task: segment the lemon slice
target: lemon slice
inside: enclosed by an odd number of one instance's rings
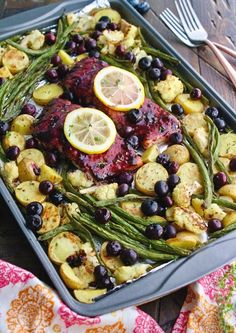
[[[79,108],[69,113],[66,117],[64,125],[64,133],[67,139],[72,146],[85,153],[90,154],[97,154],[102,153],[108,150],[115,140],[116,134],[116,129],[114,124],[112,120],[106,115],[102,112],[96,109],[90,108]]]
[[[133,108],[139,108],[143,104],[145,96],[144,88],[137,76],[130,72],[120,68],[112,66],[108,66],[99,71],[96,76],[94,80],[94,92],[98,99],[105,105],[115,110],[122,111],[128,111]]]

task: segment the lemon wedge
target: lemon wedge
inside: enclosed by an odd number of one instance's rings
[[[138,108],[143,104],[145,96],[144,88],[141,82],[136,75],[130,72],[120,68],[113,66],[108,66],[99,71],[96,76],[94,80],[94,92],[97,98],[105,105],[115,110],[120,111],[128,111],[133,108]]]
[[[112,120],[105,114],[99,110],[92,108],[79,108],[67,114],[64,124],[64,133],[67,139],[73,147],[85,153],[90,154],[99,154],[104,152],[108,150],[115,140],[116,134],[116,129],[114,124]]]

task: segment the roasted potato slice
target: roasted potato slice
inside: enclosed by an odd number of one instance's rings
[[[95,22],[98,22],[101,17],[104,16],[108,16],[110,18],[111,22],[118,24],[120,23],[121,18],[120,14],[116,10],[109,8],[104,8],[106,9],[102,9],[95,12],[94,16]]]
[[[54,184],[57,184],[61,182],[63,178],[59,175],[57,171],[50,167],[45,164],[42,164],[40,168],[40,175],[38,177],[38,181],[40,182],[46,180],[48,180]]]
[[[206,231],[208,229],[207,228],[206,224],[201,216],[191,210],[187,208],[181,207],[175,207],[174,210],[173,215],[174,221],[177,226],[182,229],[185,229],[192,232],[196,234],[200,234]]]
[[[36,165],[40,167],[44,164],[45,164],[45,160],[43,154],[40,150],[33,148],[29,148],[31,149],[26,149],[21,152],[17,159],[17,163],[19,164],[22,159],[26,158],[31,160],[35,162]]]
[[[124,210],[130,214],[136,216],[143,217],[144,214],[143,213],[141,210],[141,202],[139,201],[125,201],[120,203],[122,209]]]
[[[93,303],[94,303],[94,299],[99,296],[106,294],[107,290],[108,289],[85,289],[83,290],[74,290],[74,295],[76,299],[80,302],[88,304]]]
[[[208,130],[208,126],[203,113],[190,113],[192,114],[188,114],[184,117],[182,122],[185,127],[187,131],[191,136],[193,135],[195,130],[201,128],[205,128],[203,129]]]
[[[184,146],[179,144],[175,144],[170,146],[163,152],[166,154],[170,156],[170,160],[176,162],[180,165],[181,165],[190,161],[190,155],[188,149]]]
[[[201,100],[193,100],[190,98],[190,94],[183,93],[185,94],[179,94],[175,99],[175,103],[177,103],[179,104],[183,107],[185,114],[200,113],[202,113],[204,110],[204,106]]]
[[[38,167],[34,161],[27,158],[23,158],[18,165],[19,175],[19,179],[21,182],[33,180],[36,181],[37,179],[37,173]]]
[[[172,222],[174,219],[174,208],[177,206],[173,206],[169,208],[167,208],[166,212],[165,216],[166,214],[166,217],[167,221]]]
[[[168,176],[168,172],[166,170],[161,164],[154,162],[150,162],[146,164],[145,164],[140,168],[138,170],[135,175],[135,185],[136,187],[139,191],[148,195],[155,195],[154,186],[157,181],[163,180],[167,180]]]
[[[199,241],[198,237],[194,233],[187,231],[180,231],[182,232],[178,232],[176,237],[175,238],[171,238],[166,241],[168,245],[175,247],[187,249],[194,249]]]
[[[155,223],[159,224],[163,226],[167,225],[168,223],[166,219],[162,217],[157,215],[152,215],[154,216],[150,216],[145,219],[151,223]]]
[[[59,271],[62,278],[65,283],[69,288],[74,289],[80,289],[84,288],[84,282],[82,279],[83,276],[79,277],[76,275],[75,271],[71,268],[67,262],[65,262],[61,264]]]
[[[228,158],[230,159],[236,156],[236,134],[234,133],[226,133],[220,135],[220,141],[219,152],[219,156]]]
[[[11,72],[9,71],[8,67],[4,66],[5,67],[1,67],[0,70],[0,77],[3,78],[9,79],[13,78],[13,76]]]
[[[58,207],[53,204],[48,202],[45,202],[41,205],[43,205],[43,212],[41,216],[42,218],[42,222],[43,222],[42,226],[38,232],[38,234],[42,234],[52,230],[59,226],[60,224],[60,212]]]
[[[19,133],[23,135],[30,135],[32,132],[32,126],[35,120],[33,116],[27,114],[24,114],[17,116],[13,121],[11,125],[11,131],[14,131]]]
[[[70,232],[62,232],[55,236],[50,242],[48,249],[48,254],[50,259],[56,264],[61,264],[65,262],[66,262],[67,257],[74,254],[80,250],[82,243],[79,237],[74,234]],[[77,289],[79,288],[78,286]]]
[[[2,58],[2,62],[4,66],[8,67],[9,71],[13,74],[15,74],[23,70],[28,67],[29,63],[29,59],[26,53],[23,52],[14,48],[12,48],[7,51],[7,52],[4,53]]]
[[[159,153],[159,149],[157,145],[155,144],[153,145],[143,152],[142,157],[143,164],[144,163],[155,162],[157,157]]]
[[[44,44],[45,39],[45,35],[43,34],[38,30],[34,30],[29,33],[31,34],[29,34],[22,39],[20,44],[24,47],[29,48],[34,50],[38,50],[42,48]]]
[[[190,162],[188,162],[181,165],[177,173],[181,180],[181,183],[185,183],[191,185],[192,185],[196,182],[200,184],[201,185],[203,185],[202,177],[198,167],[197,164]],[[197,194],[201,194],[202,192],[202,188],[200,188],[194,193]]]
[[[25,139],[23,135],[17,132],[13,131],[9,131],[4,137],[2,141],[2,145],[4,150],[6,151],[9,147],[14,146],[18,146],[21,151],[24,149],[25,145]]]
[[[117,268],[114,273],[114,276],[116,280],[117,284],[120,284],[137,278],[146,273],[151,267],[151,265],[142,263],[138,263],[132,266],[122,266]]]
[[[62,63],[66,65],[71,66],[74,64],[74,60],[68,53],[63,50],[59,50],[58,55],[60,56]]]
[[[226,227],[234,223],[236,223],[236,211],[232,211],[228,213],[227,214],[224,218],[222,222],[224,227]]]
[[[15,194],[17,199],[23,206],[27,206],[30,203],[35,201],[37,202],[41,202],[41,204],[44,200],[45,202],[46,196],[39,192],[39,182],[35,181],[25,181],[17,186],[15,189]]]
[[[236,184],[229,184],[225,185],[219,189],[218,193],[223,196],[227,196],[232,198],[235,202],[236,200]]]
[[[34,90],[33,94],[33,98],[36,103],[40,105],[46,105],[52,101],[53,99],[57,98],[63,94],[63,90],[62,87],[55,83],[50,83],[52,84],[46,84]]]
[[[202,199],[197,198],[193,198],[191,202],[193,207],[197,214],[198,214],[203,217],[204,215],[204,208],[205,210],[204,204],[204,200]]]
[[[118,268],[124,265],[120,258],[118,257],[113,257],[107,255],[106,248],[108,242],[104,242],[101,247],[100,252],[100,256],[104,264],[107,268],[113,272]]]

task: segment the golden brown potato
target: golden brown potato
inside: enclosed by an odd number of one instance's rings
[[[61,264],[59,272],[63,280],[67,286],[68,287],[72,289],[80,289],[84,288],[84,285],[83,276],[79,277],[76,275],[75,271],[71,268],[67,262],[65,262]]]
[[[4,78],[9,79],[13,78],[13,76],[9,70],[8,67],[4,66],[5,67],[1,67],[0,70],[0,77]]]
[[[194,185],[195,182],[200,183],[198,184],[203,185],[202,178],[201,174],[197,165],[197,164],[190,162],[188,162],[181,165],[177,173],[181,180],[181,183],[185,183],[190,185]],[[200,188],[194,193],[196,194],[200,194],[202,193],[202,189]]]
[[[137,278],[146,273],[151,267],[151,265],[142,263],[138,263],[132,266],[122,266],[117,268],[114,273],[114,276],[116,280],[117,284],[120,284]]]
[[[141,217],[144,215],[141,210],[141,202],[139,201],[124,201],[120,203],[122,209],[129,213],[129,214]]]
[[[106,294],[107,290],[108,289],[85,289],[83,290],[74,290],[74,294],[76,299],[80,302],[85,303],[87,304],[94,303],[94,299],[99,296]]]
[[[187,231],[180,231],[182,232],[178,232],[176,237],[175,238],[171,238],[166,241],[168,245],[175,247],[177,247],[187,249],[191,249],[195,248],[198,242],[199,242],[198,237],[194,233]]]
[[[40,150],[33,148],[29,148],[31,149],[26,149],[21,152],[17,159],[17,163],[19,164],[22,159],[26,158],[31,160],[35,162],[35,164],[39,166],[40,168],[44,163],[45,165],[45,160],[43,154]]]
[[[33,98],[36,103],[40,105],[46,105],[54,99],[59,97],[59,96],[63,94],[63,90],[62,87],[57,84],[53,83],[51,84],[46,84],[34,90],[33,94]]]
[[[23,150],[25,146],[25,139],[23,135],[17,132],[13,131],[9,131],[4,137],[2,141],[2,145],[4,150],[6,151],[9,147],[14,146],[18,146],[20,150]]]
[[[179,144],[175,144],[170,146],[163,152],[166,154],[170,156],[170,160],[176,162],[180,165],[189,162],[190,158],[190,155],[188,149],[184,146]]]
[[[112,257],[107,255],[106,248],[108,242],[104,242],[101,247],[100,252],[100,256],[104,264],[107,268],[113,272],[118,268],[124,265],[120,258],[112,256]]]
[[[232,211],[228,213],[227,214],[224,218],[222,222],[224,227],[226,227],[232,224],[236,223],[236,211]]]
[[[21,182],[33,180],[37,180],[37,173],[38,167],[33,160],[31,160],[27,158],[23,158],[18,165],[19,175],[19,179]]]
[[[39,182],[35,181],[24,181],[15,188],[15,194],[17,199],[23,206],[27,206],[30,203],[35,201],[38,202],[42,203],[46,198],[46,196],[39,192]]]
[[[231,197],[235,202],[236,200],[236,184],[227,184],[220,188],[218,192],[220,195],[227,196]]]
[[[193,100],[190,98],[190,94],[189,94],[183,93],[185,94],[179,94],[175,99],[175,103],[177,103],[179,104],[183,107],[185,114],[200,113],[201,113],[204,111],[204,107],[203,103],[199,100]]]
[[[41,228],[39,229],[38,234],[42,234],[50,231],[54,229],[60,225],[60,215],[59,208],[53,204],[48,202],[45,202],[41,205],[43,205],[43,212],[41,216],[42,220],[43,223]]]
[[[9,71],[13,74],[15,74],[23,70],[28,67],[29,63],[29,59],[26,53],[23,52],[14,48],[12,48],[7,51],[7,52],[4,53],[2,58],[2,62],[4,66],[8,67]]]
[[[59,175],[57,171],[50,167],[45,164],[42,164],[40,168],[40,175],[38,176],[38,180],[39,182],[43,181],[48,180],[54,184],[57,184],[61,182],[62,181],[62,177]]]
[[[142,159],[143,163],[154,162],[155,162],[157,157],[159,153],[159,149],[157,145],[155,144],[153,145],[143,152],[142,157]]]
[[[17,116],[13,121],[11,125],[11,131],[14,131],[19,133],[23,135],[30,135],[32,132],[32,126],[34,122],[34,117],[33,117],[30,115],[26,114],[22,114],[22,115]]]
[[[230,159],[236,156],[236,134],[234,133],[226,133],[220,135],[220,141],[219,152],[219,156],[228,158]]]
[[[166,170],[162,165],[155,162],[150,162],[146,164],[145,164],[140,168],[138,170],[135,175],[135,185],[136,187],[139,191],[148,195],[155,195],[154,186],[157,181],[163,180],[167,180],[168,176],[168,172]]]
[[[204,114],[200,113],[190,113],[192,114],[188,114],[184,117],[182,122],[185,127],[187,131],[191,136],[193,135],[195,130],[201,128],[205,128],[203,129],[208,130],[208,126],[206,121],[204,117]]]

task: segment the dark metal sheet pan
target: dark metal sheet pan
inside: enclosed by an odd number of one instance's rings
[[[18,206],[2,180],[0,178],[0,192],[12,212],[22,231],[28,240],[44,267],[63,300],[70,308],[81,315],[94,316],[110,312],[132,305],[137,305],[145,303],[161,297],[170,293],[194,281],[233,260],[236,255],[235,245],[236,239],[236,230],[195,252],[188,257],[179,259],[178,261],[169,263],[158,270],[153,271],[137,280],[123,286],[119,289],[106,295],[93,304],[84,304],[75,300],[61,279],[55,268],[48,258],[44,250],[33,233],[25,227],[25,220]],[[236,129],[236,119],[235,112],[203,78],[180,56],[155,29],[124,0],[111,0],[111,6],[121,12],[122,16],[134,24],[141,27],[147,40],[153,45],[177,57],[182,62],[179,67],[180,71],[190,83],[202,89],[204,93],[215,105],[220,107],[227,121],[233,129]],[[59,5],[55,4],[31,10],[0,20],[0,41],[12,35],[34,28],[42,28],[53,25],[62,14],[69,11],[81,9],[92,1],[88,1],[73,0],[67,1]]]

